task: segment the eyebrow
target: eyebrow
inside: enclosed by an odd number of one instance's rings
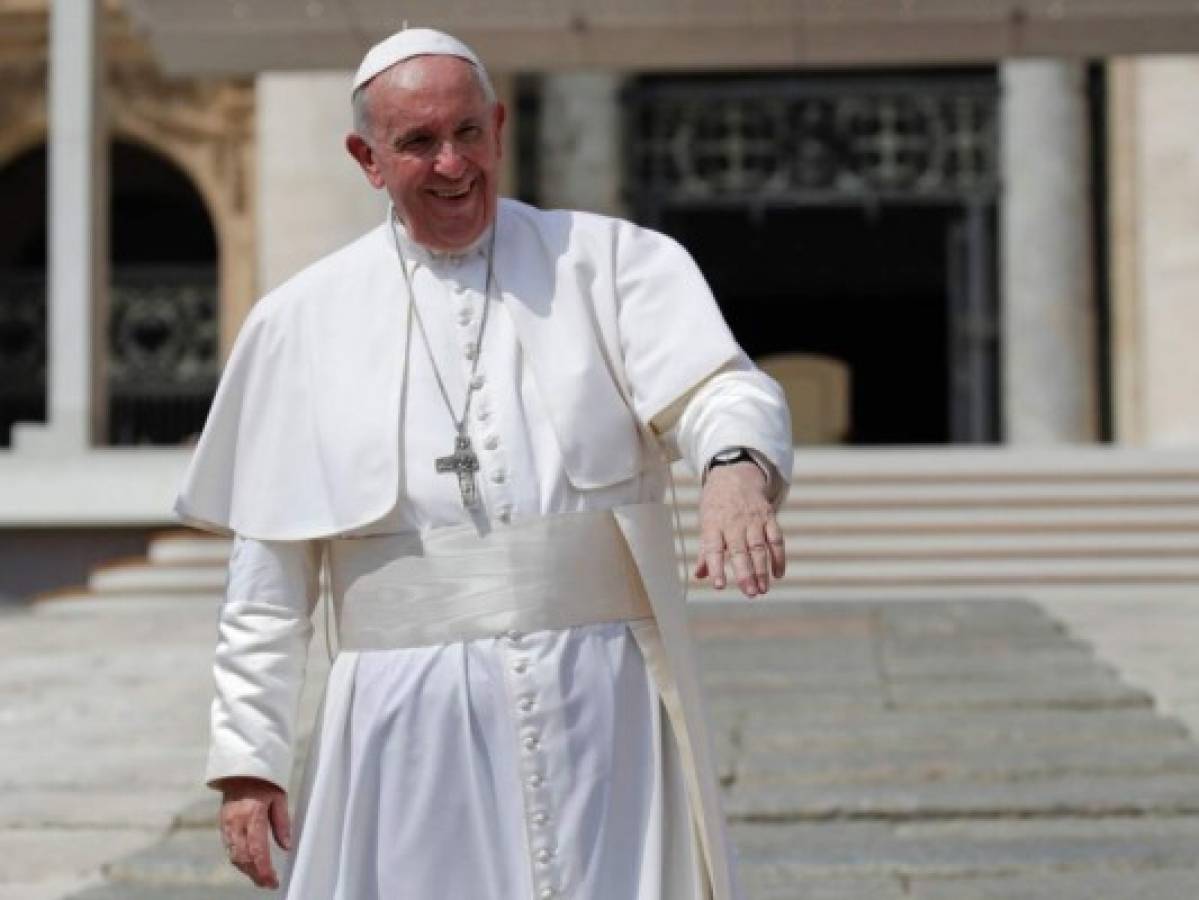
[[[423,124],[416,124],[400,130],[393,138],[391,143],[398,144],[415,137],[425,136],[432,133],[432,129]],[[482,127],[484,118],[472,114],[461,119],[454,127],[454,132],[466,127]]]

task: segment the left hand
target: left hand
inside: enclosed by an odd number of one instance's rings
[[[702,580],[710,577],[714,588],[723,589],[726,584],[725,562],[731,565],[737,584],[747,598],[768,592],[771,575],[777,579],[785,574],[785,550],[782,535],[772,507],[766,496],[766,476],[753,461],[713,467],[709,472],[701,495],[700,510],[701,547],[694,575]]]

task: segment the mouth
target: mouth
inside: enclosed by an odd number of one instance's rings
[[[429,193],[436,198],[443,200],[459,200],[470,194],[475,185],[475,179],[472,179],[460,185],[443,187],[428,188]]]

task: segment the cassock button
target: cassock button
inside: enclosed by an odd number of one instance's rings
[[[518,707],[523,712],[529,712],[535,707],[535,699],[531,696],[524,696],[518,702]]]
[[[551,887],[546,887],[541,890],[539,894],[540,900],[550,900],[557,896],[557,891]]]
[[[512,670],[517,674],[524,674],[528,667],[528,661],[525,659],[519,659],[513,663]]]
[[[552,860],[553,856],[553,852],[545,847],[537,851],[535,855],[536,861],[542,864],[546,864]]]
[[[498,436],[493,434],[486,437],[484,441],[484,447],[488,450],[495,450],[499,444],[499,440]]]
[[[547,824],[549,820],[548,814],[541,810],[539,810],[532,813],[530,817],[533,824],[539,826],[543,826]]]
[[[509,629],[502,634],[510,644],[515,645],[519,643],[522,637],[522,633],[514,629]]]
[[[472,360],[476,357],[477,349],[474,342],[464,345],[463,350],[464,357],[468,360]]]
[[[459,324],[463,326],[469,325],[473,320],[473,316],[472,311],[468,308],[464,308],[459,311],[458,320]]]
[[[502,470],[496,470],[490,475],[492,482],[499,484],[503,484],[506,478],[505,472]]]
[[[533,773],[527,777],[527,783],[532,787],[536,788],[542,785],[544,781],[544,779],[542,775],[538,773]]]
[[[498,516],[501,523],[506,524],[510,522],[512,517],[511,512],[508,508],[504,508],[499,511]]]
[[[485,378],[483,374],[476,374],[471,380],[471,386],[476,389],[480,389],[485,383]]]
[[[481,408],[476,412],[476,416],[478,420],[483,422],[487,421],[490,417],[490,411],[485,408]]]
[[[522,742],[525,748],[530,751],[535,750],[539,744],[539,737],[535,734],[530,734],[525,737]]]

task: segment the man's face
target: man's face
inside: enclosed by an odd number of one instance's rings
[[[504,108],[488,102],[469,63],[452,56],[423,56],[404,61],[367,85],[371,134],[350,134],[346,145],[375,188],[386,188],[397,211],[413,239],[431,249],[447,251],[462,249],[478,238],[495,217]]]

